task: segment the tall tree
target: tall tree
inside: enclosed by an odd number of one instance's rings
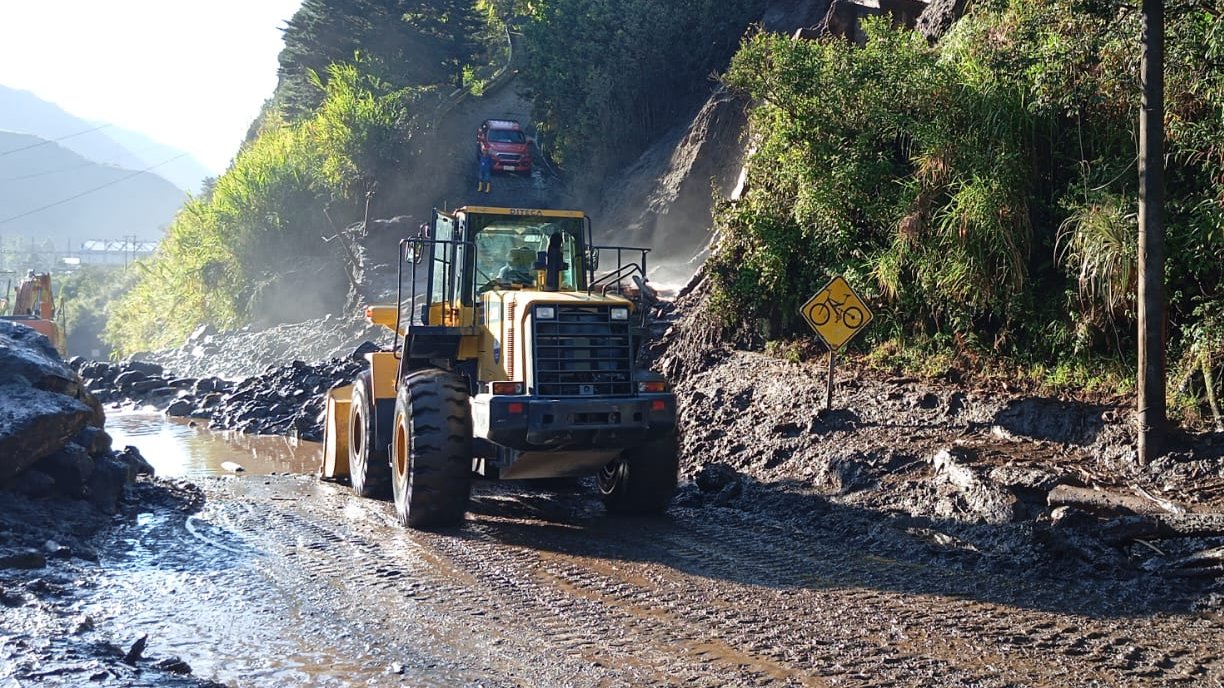
[[[296,119],[318,107],[324,95],[311,83],[311,72],[326,78],[326,69],[330,64],[352,61],[355,53],[361,53],[368,70],[394,88],[453,84],[476,52],[474,35],[480,24],[471,0],[305,0],[284,30],[285,46],[280,55],[277,103],[287,117]]]

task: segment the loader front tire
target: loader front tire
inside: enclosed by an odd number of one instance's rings
[[[637,447],[624,450],[620,456],[607,464],[597,475],[597,485],[607,510],[612,513],[641,515],[662,513],[666,510],[676,490],[678,482],[678,442],[676,434],[672,432],[665,436]]]
[[[409,528],[424,529],[450,525],[463,521],[471,492],[472,428],[468,386],[463,377],[438,369],[427,369],[410,373],[401,383],[396,400],[391,454],[392,481],[396,515],[401,523]]]
[[[391,495],[391,469],[388,454],[392,433],[393,407],[386,403],[377,404],[374,399],[370,372],[363,372],[353,384],[349,418],[349,457],[350,481],[354,493],[362,497],[384,499]]]

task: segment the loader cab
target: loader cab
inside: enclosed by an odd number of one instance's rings
[[[429,242],[419,246],[429,254],[421,257],[422,262],[428,261],[425,305],[420,312],[423,325],[463,326],[475,324],[482,293],[493,291],[533,290],[561,292],[586,291],[589,279],[587,252],[591,230],[589,219],[582,212],[529,209],[466,207],[451,212],[435,211]]]

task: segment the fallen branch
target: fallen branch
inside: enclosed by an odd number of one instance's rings
[[[1103,524],[1100,532],[1103,540],[1113,544],[1123,544],[1140,539],[1148,540],[1153,539],[1220,536],[1224,534],[1224,514],[1215,513],[1174,515],[1170,514],[1125,516],[1111,520]]]
[[[1177,514],[1180,508],[1168,501],[1142,497],[1126,493],[1100,490],[1063,485],[1058,485],[1048,493],[1047,502],[1050,507],[1069,506],[1101,516],[1154,515]]]

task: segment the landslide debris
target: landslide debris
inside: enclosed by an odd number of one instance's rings
[[[158,659],[164,666],[150,664],[138,658],[125,665],[110,639],[78,613],[74,591],[89,587],[102,571],[100,563],[106,556],[96,542],[111,527],[151,508],[199,509],[199,492],[175,483],[150,482],[154,470],[134,446],[116,452],[106,431],[102,406],[42,335],[23,325],[0,320],[0,628],[4,628],[4,643],[0,645],[0,685],[97,685],[131,685],[157,676],[157,686],[210,686],[186,675],[172,657]]]
[[[1130,407],[1032,397],[942,380],[924,380],[872,369],[852,360],[838,364],[832,410],[824,408],[826,368],[823,355],[801,363],[762,354],[760,341],[748,331],[729,328],[709,308],[708,285],[701,281],[677,302],[677,316],[664,336],[649,347],[645,356],[675,384],[682,427],[682,475],[690,480],[680,500],[685,506],[730,506],[750,512],[786,513],[798,525],[826,518],[833,510],[866,532],[881,528],[906,533],[915,547],[929,548],[934,556],[962,558],[972,566],[1033,566],[1055,574],[1076,571],[1085,575],[1131,576],[1146,572],[1211,579],[1224,571],[1220,548],[1224,543],[1224,498],[1224,433],[1179,436],[1177,449],[1146,468],[1134,462]],[[1149,503],[1153,508],[1138,516],[1130,509],[1094,509],[1082,500],[1067,506],[1067,494],[1127,494],[1133,499],[1103,500],[1105,504]],[[1152,548],[1135,542],[1148,537],[1160,539]]]
[[[216,377],[180,377],[166,372],[160,365],[138,361],[130,361],[114,364],[74,359],[86,386],[99,400],[117,407],[155,407],[170,416],[208,421],[210,428],[233,430],[254,434],[281,434],[318,442],[323,439],[322,416],[326,391],[336,386],[351,383],[364,365],[360,355],[377,348],[366,342],[356,348],[349,357],[311,364],[296,359],[285,365],[269,367],[266,372],[235,382]]]

